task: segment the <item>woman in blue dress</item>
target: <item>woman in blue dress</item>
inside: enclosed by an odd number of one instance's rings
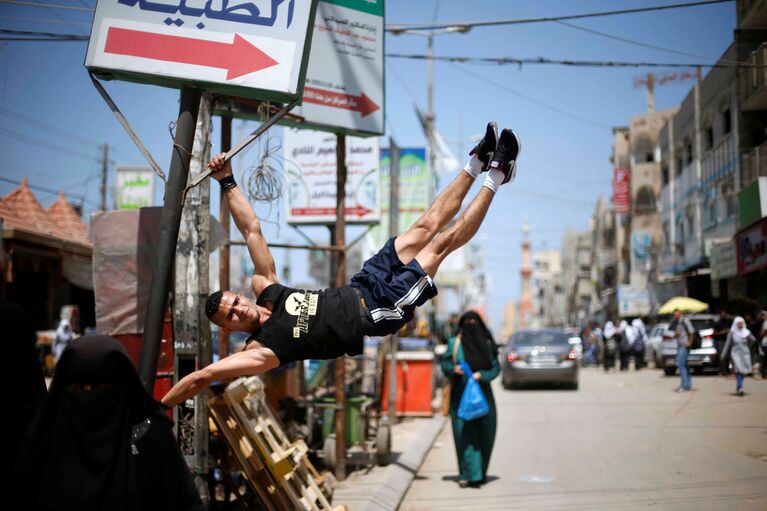
[[[472,486],[477,487],[486,482],[490,458],[495,438],[497,417],[495,404],[490,382],[500,374],[497,347],[491,334],[477,313],[469,310],[460,318],[458,334],[449,340],[448,347],[441,364],[444,374],[451,378],[450,415],[459,468],[459,485],[463,487]],[[464,388],[470,377],[478,381],[491,409],[487,415],[471,421],[464,421],[456,415]],[[461,361],[466,361],[473,372],[470,376],[465,374],[461,367]]]

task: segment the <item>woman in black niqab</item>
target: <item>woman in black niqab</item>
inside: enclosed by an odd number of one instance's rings
[[[59,360],[49,393],[26,436],[16,474],[18,483],[30,492],[26,494],[37,500],[32,509],[45,510],[102,510],[135,511],[149,509],[176,510],[201,509],[201,504],[190,474],[173,435],[171,424],[156,401],[144,390],[124,347],[112,337],[95,335],[82,337],[71,342]]]
[[[469,311],[462,315],[459,322],[459,333],[466,361],[473,371],[490,370],[493,365],[493,361],[497,359],[498,351],[492,335],[477,312]]]

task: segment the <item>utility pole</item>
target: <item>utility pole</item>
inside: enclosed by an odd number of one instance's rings
[[[220,248],[219,275],[219,289],[227,291],[230,287],[230,214],[228,203],[225,199],[223,188],[220,192],[220,204],[219,219],[222,227],[225,233],[225,244]],[[221,152],[227,152],[231,149],[232,119],[231,115],[222,115],[221,132]],[[219,327],[218,348],[219,359],[225,358],[229,353],[229,333],[224,329]]]
[[[174,373],[178,380],[200,367],[211,365],[213,356],[210,323],[205,315],[204,304],[209,291],[210,201],[210,180],[206,179],[187,193],[183,206],[176,250],[173,300]],[[195,475],[195,482],[203,503],[210,504],[206,477],[209,471],[208,450],[209,441],[208,422],[208,413],[205,394],[199,394],[193,398],[194,406],[187,406],[187,402],[181,403],[176,412],[178,440],[187,464]],[[189,164],[188,180],[189,184],[203,173],[210,158],[211,100],[206,94],[200,102],[191,154],[192,158]]]
[[[139,372],[143,386],[151,394],[153,393],[163,328],[168,304],[171,278],[182,212],[182,197],[187,181],[201,96],[201,89],[184,86],[181,91],[180,102],[168,179],[166,183],[155,267],[152,278],[142,341]]]
[[[336,458],[335,475],[338,480],[344,480],[346,476],[345,413],[345,360],[343,356],[336,359],[334,364],[336,413],[335,417],[336,427]],[[337,162],[337,181],[336,218],[335,229],[331,245],[345,247],[345,203],[347,174],[346,159],[346,144],[345,135],[338,133],[336,150]],[[343,287],[346,281],[345,262],[345,250],[335,251],[336,260],[335,281],[334,285],[338,288]]]
[[[106,142],[102,147],[102,162],[101,185],[100,189],[101,195],[101,211],[107,211],[107,186],[108,164],[109,145]]]

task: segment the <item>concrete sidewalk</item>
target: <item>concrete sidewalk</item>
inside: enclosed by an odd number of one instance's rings
[[[352,473],[345,481],[338,483],[333,496],[333,506],[345,504],[350,511],[391,511],[396,510],[435,440],[443,428],[447,417],[436,416],[432,418],[414,418],[404,419],[392,427],[392,462],[386,467],[376,466],[369,470],[360,470]]]

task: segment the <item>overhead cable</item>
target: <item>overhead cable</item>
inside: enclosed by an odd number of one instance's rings
[[[695,7],[736,1],[734,0],[706,0],[702,1],[627,9],[570,15],[522,19],[492,20],[488,21],[440,23],[425,24],[413,23],[400,23],[387,25],[385,30],[392,33],[397,34],[410,30],[441,30],[459,27],[465,30],[478,27],[521,24],[537,23],[590,18],[640,13],[683,8]]]
[[[458,63],[496,65],[503,65],[516,64],[520,66],[525,65],[559,65],[575,67],[612,67],[616,68],[631,67],[658,67],[681,68],[696,68],[700,67],[711,68],[765,68],[767,65],[755,65],[742,63],[729,63],[723,62],[711,64],[693,63],[673,63],[638,61],[606,61],[586,60],[552,59],[541,57],[520,58],[516,57],[476,57],[454,56],[431,56],[424,54],[409,54],[387,53],[386,57],[391,58],[440,61]]]
[[[0,0],[0,3],[16,5],[28,6],[41,8],[54,9],[58,9],[71,10],[91,12],[95,11],[95,8],[74,6],[57,4],[46,4],[34,2],[30,2],[17,0]]]

